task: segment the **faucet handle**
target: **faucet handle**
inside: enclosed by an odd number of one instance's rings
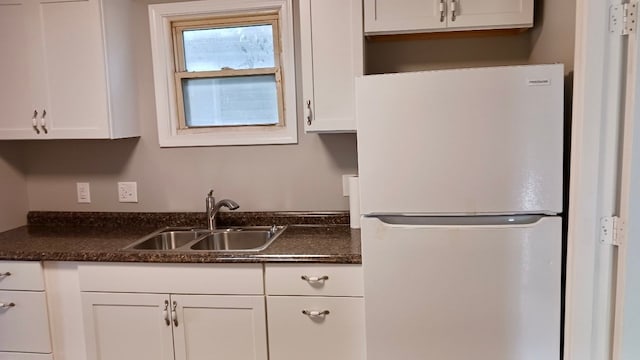
[[[214,191],[215,190],[211,189],[208,194],[207,196],[210,197],[212,197],[214,192]]]

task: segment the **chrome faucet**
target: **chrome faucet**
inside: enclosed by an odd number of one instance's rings
[[[216,228],[215,218],[221,207],[226,207],[231,210],[235,210],[239,208],[239,205],[235,201],[227,199],[222,200],[216,203],[215,198],[213,195],[213,190],[210,190],[206,198],[206,209],[208,221],[208,230],[215,230]]]

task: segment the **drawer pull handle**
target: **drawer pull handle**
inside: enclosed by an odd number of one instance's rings
[[[323,282],[329,279],[329,277],[325,275],[320,277],[302,275],[300,279],[304,280],[308,282]]]
[[[169,301],[165,299],[164,304],[163,314],[166,325],[166,326],[170,326],[171,324],[169,316],[169,310],[168,312],[169,305]]]
[[[178,321],[176,307],[177,309],[177,302],[175,301],[173,301],[173,306],[171,312],[171,317],[175,327],[178,327]]]
[[[7,309],[12,308],[16,306],[15,303],[11,302],[12,303],[0,303],[0,309]]]
[[[302,314],[307,315],[307,316],[316,318],[321,317],[325,317],[325,316],[330,314],[330,311],[328,310],[318,311],[302,310]]]
[[[3,277],[8,277],[12,275],[10,272],[6,272],[4,273],[0,273],[0,278]]]

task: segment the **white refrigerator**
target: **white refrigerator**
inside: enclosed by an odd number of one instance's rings
[[[356,106],[362,226],[362,254],[364,271],[367,354],[369,360],[403,359],[470,360],[551,360],[560,358],[561,264],[562,230],[563,148],[563,65],[536,65],[465,69],[364,76],[356,79]]]

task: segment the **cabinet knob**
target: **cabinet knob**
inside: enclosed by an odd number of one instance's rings
[[[4,273],[0,273],[0,278],[4,277],[8,277],[12,275],[10,272],[6,272]]]
[[[9,303],[0,303],[0,309],[7,309],[12,308],[16,306],[15,303],[11,302]]]
[[[32,126],[36,134],[40,134],[40,130],[38,129],[38,125],[37,121],[38,111],[36,110],[34,110],[32,118]]]
[[[311,100],[307,100],[306,104],[305,117],[307,120],[307,125],[309,125],[309,127],[312,123],[312,119],[313,117],[311,107]]]
[[[304,309],[306,310],[302,310],[302,314],[306,315],[313,318],[324,317],[330,314],[330,311],[328,310],[316,311],[308,310]]]
[[[311,276],[303,275],[302,274],[301,279],[306,281],[309,282],[323,282],[329,279],[329,277],[325,275],[323,276],[318,277],[316,276]]]

